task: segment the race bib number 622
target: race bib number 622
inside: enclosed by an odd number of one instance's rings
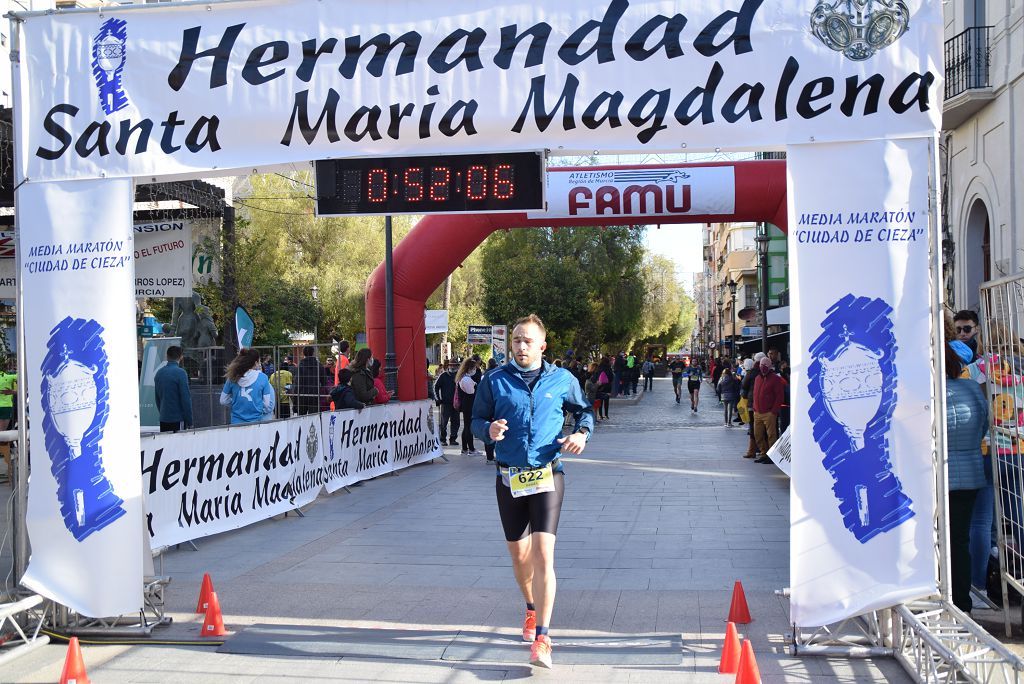
[[[551,465],[548,464],[540,468],[531,469],[509,467],[509,480],[512,497],[517,498],[543,492],[554,491],[553,473]]]

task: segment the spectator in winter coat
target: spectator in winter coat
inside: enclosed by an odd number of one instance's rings
[[[159,412],[161,432],[176,432],[183,427],[188,430],[193,424],[192,406],[187,374],[179,365],[183,349],[179,346],[172,346],[167,349],[166,356],[167,363],[156,372],[154,380],[155,398]]]
[[[730,368],[725,368],[722,372],[716,389],[724,406],[725,427],[731,427],[733,418],[739,398],[740,388],[740,382],[736,378]]]
[[[973,603],[970,593],[971,581],[970,528],[976,496],[985,487],[986,481],[981,445],[989,426],[988,403],[978,384],[974,380],[960,378],[963,364],[956,351],[947,342],[945,353],[946,384],[946,414],[948,467],[951,585],[953,603],[966,613],[970,613]]]
[[[753,394],[753,404],[754,416],[753,423],[754,435],[761,457],[755,461],[759,463],[769,463],[773,461],[766,454],[778,438],[778,417],[785,400],[785,386],[782,380],[776,373],[769,357],[760,358],[759,372],[754,383]]]
[[[315,347],[307,346],[303,348],[303,357],[299,363],[294,374],[293,386],[297,393],[297,411],[299,415],[319,412],[321,408],[321,394],[323,390],[324,370],[316,356]]]
[[[448,444],[455,447],[457,441],[461,420],[460,412],[453,407],[456,390],[455,378],[457,369],[456,362],[452,359],[448,359],[445,370],[438,377],[434,384],[436,403],[440,408],[441,414],[440,433],[442,445]]]
[[[373,358],[370,348],[363,348],[358,351],[354,360],[349,367],[353,374],[350,385],[357,399],[364,404],[372,403],[379,393],[374,384],[374,378],[370,369]]]
[[[373,359],[370,369],[374,380],[374,386],[377,390],[377,394],[373,401],[376,404],[387,404],[391,399],[392,394],[387,390],[383,379],[381,376],[381,364],[379,359]]]

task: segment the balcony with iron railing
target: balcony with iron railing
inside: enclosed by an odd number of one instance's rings
[[[995,96],[990,78],[991,66],[990,25],[968,28],[945,42],[945,101],[943,109],[943,128],[948,130],[956,128],[988,104]]]

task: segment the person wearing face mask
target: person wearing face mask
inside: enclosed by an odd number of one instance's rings
[[[374,380],[371,369],[373,359],[371,350],[367,347],[358,351],[355,358],[350,367],[353,373],[350,385],[358,401],[367,404],[373,403],[378,393]]]
[[[476,436],[494,445],[497,469],[495,487],[499,513],[516,580],[527,605],[522,640],[532,642],[530,664],[540,667],[552,668],[552,646],[548,631],[555,595],[554,547],[564,491],[562,454],[575,455],[583,452],[594,425],[593,410],[581,391],[577,379],[567,370],[545,362],[541,356],[546,348],[546,330],[540,318],[533,314],[519,320],[512,328],[512,356],[508,363],[486,373],[477,388],[472,417],[472,430]],[[571,434],[563,436],[563,411],[573,415],[574,426]]]
[[[953,323],[957,340],[965,344],[971,351],[973,355],[972,362],[978,359],[978,334],[980,330],[978,315],[973,310],[961,310],[955,314]]]
[[[754,382],[753,395],[754,420],[753,422],[754,436],[760,456],[755,462],[764,464],[772,462],[766,453],[778,439],[778,417],[785,400],[785,387],[783,381],[775,372],[771,359],[763,356],[758,364],[759,372]]]

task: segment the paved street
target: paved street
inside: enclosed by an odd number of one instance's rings
[[[450,452],[451,463],[425,464],[318,501],[302,517],[288,516],[198,542],[199,551],[180,549],[166,553],[163,572],[173,576],[167,599],[176,624],[165,634],[197,633],[195,605],[203,572],[211,573],[230,630],[256,624],[290,625],[307,629],[347,627],[355,640],[373,644],[373,656],[302,658],[223,654],[208,645],[87,646],[84,657],[93,682],[248,682],[252,681],[437,682],[511,681],[530,677],[561,682],[733,682],[733,677],[716,674],[733,580],[743,581],[754,620],[740,632],[752,641],[764,682],[816,682],[910,681],[894,660],[794,659],[785,654],[783,637],[788,631],[788,603],[774,594],[788,580],[788,480],[771,465],[758,465],[740,457],[746,444],[745,430],[725,428],[709,384],[698,415],[673,400],[670,380],[662,379],[638,403],[612,402],[610,422],[600,424],[585,454],[567,464],[566,495],[557,548],[558,596],[552,626],[556,670],[542,673],[528,667],[528,645],[515,642],[524,608],[512,577],[494,501],[493,470],[481,461]],[[57,681],[66,647],[54,645],[16,661],[0,679],[19,682]],[[630,664],[626,651],[652,635],[682,641],[672,664]],[[441,657],[417,658],[414,643],[432,647],[441,634],[470,633]],[[587,641],[594,643],[586,664],[559,664],[559,644]],[[380,640],[383,630],[403,630],[400,638]]]

